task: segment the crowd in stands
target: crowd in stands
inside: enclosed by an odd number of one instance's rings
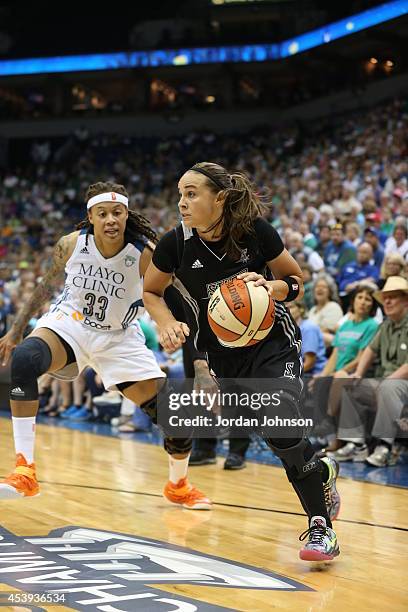
[[[306,291],[302,303],[291,304],[291,313],[302,329],[305,372],[312,395],[323,398],[325,409],[315,439],[341,460],[370,460],[371,465],[384,466],[392,462],[395,437],[405,428],[404,409],[408,407],[408,145],[408,105],[401,98],[370,110],[345,116],[316,127],[308,136],[294,128],[278,130],[260,129],[238,136],[194,133],[160,141],[78,134],[65,142],[49,146],[42,154],[37,145],[33,159],[3,173],[0,181],[0,335],[4,334],[14,315],[43,274],[57,239],[85,216],[83,197],[87,185],[100,179],[123,183],[129,191],[131,205],[144,213],[160,235],[178,222],[177,203],[177,178],[196,161],[210,160],[249,174],[270,204],[267,216],[303,270]],[[369,433],[348,436],[343,422],[345,395],[352,403],[345,387],[362,375],[377,381],[366,388],[366,407],[375,405],[373,393],[379,398],[385,381],[392,409],[378,399],[378,411]],[[73,389],[52,390],[46,409],[52,415],[73,404],[71,413],[78,418],[89,418],[90,410],[83,410],[83,388],[93,388],[92,395],[104,394],[99,381],[81,379]],[[161,354],[152,324],[145,317],[143,330],[165,368],[180,376],[182,358]],[[393,293],[399,302],[393,311],[383,304],[381,289]],[[126,418],[114,422],[130,432],[139,429]],[[387,422],[386,412],[392,415],[392,426]],[[393,377],[404,383],[391,385]]]

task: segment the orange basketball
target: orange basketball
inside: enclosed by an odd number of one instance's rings
[[[234,278],[223,283],[214,291],[208,306],[208,320],[211,328],[221,344],[227,347],[236,348],[248,346],[255,344],[266,337],[273,326],[275,317],[275,304],[263,286],[256,287],[253,281],[247,282]]]

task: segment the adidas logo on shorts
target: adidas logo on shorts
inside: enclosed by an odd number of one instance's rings
[[[80,250],[80,253],[87,254],[89,254],[89,252],[86,246]]]
[[[191,268],[202,268],[204,267],[201,263],[199,259],[198,259],[192,264]]]
[[[15,387],[17,388],[13,388],[11,392],[14,395],[25,396],[25,392],[19,387]]]

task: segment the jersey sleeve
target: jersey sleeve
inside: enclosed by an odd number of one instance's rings
[[[274,227],[269,222],[262,218],[257,218],[254,223],[254,226],[256,233],[260,250],[266,261],[270,261],[275,259],[284,251],[284,245],[280,236]]]
[[[177,267],[177,238],[176,231],[173,229],[166,233],[159,241],[154,251],[152,259],[155,266],[161,271],[165,273],[172,273]]]

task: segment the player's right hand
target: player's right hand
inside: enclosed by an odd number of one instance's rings
[[[23,338],[17,336],[13,329],[10,329],[8,333],[4,337],[0,339],[0,361],[2,366],[7,365],[11,354],[15,347],[21,342]]]
[[[166,352],[167,351],[172,352],[177,349],[181,347],[186,340],[186,336],[188,337],[190,333],[190,330],[187,324],[177,321],[169,323],[159,329],[159,342]]]

